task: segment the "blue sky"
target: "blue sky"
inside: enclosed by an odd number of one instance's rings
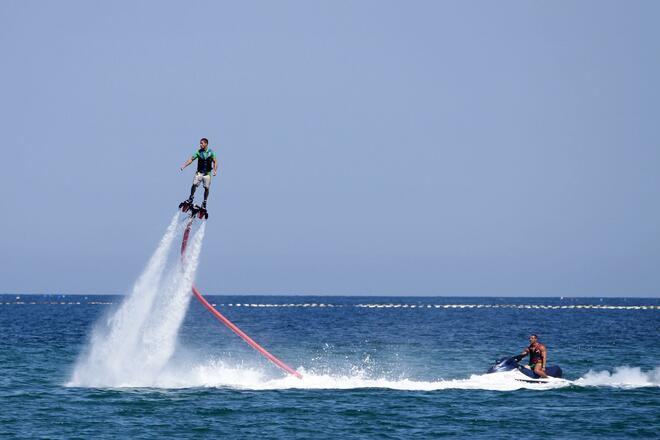
[[[173,2],[5,1],[0,16],[0,76],[3,171],[0,175],[4,206],[0,222],[0,291],[10,293],[126,293],[155,247],[178,203],[188,194],[193,168],[180,173],[177,167],[196,150],[199,137],[208,137],[221,162],[209,201],[210,217],[197,282],[209,294],[266,294],[640,296],[660,296],[660,86],[659,3],[651,1],[535,1]]]

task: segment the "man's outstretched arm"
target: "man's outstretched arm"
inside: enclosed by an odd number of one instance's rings
[[[192,163],[196,158],[197,157],[193,156],[184,163],[180,168],[181,171]]]
[[[218,163],[217,159],[214,158],[213,163],[213,176],[215,176],[217,175]]]

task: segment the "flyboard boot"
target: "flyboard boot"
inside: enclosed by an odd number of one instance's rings
[[[197,209],[198,207],[197,215],[199,219],[208,219],[208,213],[206,207],[206,201],[203,201],[202,205],[200,206],[196,206]],[[193,216],[195,215],[194,213]]]
[[[179,204],[179,210],[180,208],[183,213],[187,212],[193,208],[193,199],[194,198],[190,197],[188,199],[184,201]]]

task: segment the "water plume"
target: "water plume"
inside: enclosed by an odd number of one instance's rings
[[[174,239],[180,236],[186,223],[177,212],[144,270],[135,283],[131,292],[117,308],[96,323],[87,347],[76,363],[68,385],[88,387],[138,387],[153,386],[175,350],[178,331],[183,321],[191,296],[191,288],[198,264],[205,228],[204,222],[195,233],[185,257],[181,259],[172,252]]]

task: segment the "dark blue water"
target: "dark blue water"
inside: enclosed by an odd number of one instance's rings
[[[657,438],[660,431],[660,359],[657,341],[660,331],[660,299],[461,298],[209,297],[219,309],[256,340],[306,377],[302,380],[289,377],[252,350],[195,301],[191,303],[178,337],[177,349],[161,373],[141,385],[139,376],[130,388],[87,387],[70,383],[72,372],[95,323],[116,307],[123,297],[32,296],[0,295],[0,438],[216,438],[220,437],[313,438],[424,438],[443,437],[500,438],[516,436],[543,438]],[[494,358],[519,353],[526,344],[529,333],[537,333],[549,351],[549,363],[561,365],[570,384],[547,388],[532,384],[491,381],[483,374]]]

